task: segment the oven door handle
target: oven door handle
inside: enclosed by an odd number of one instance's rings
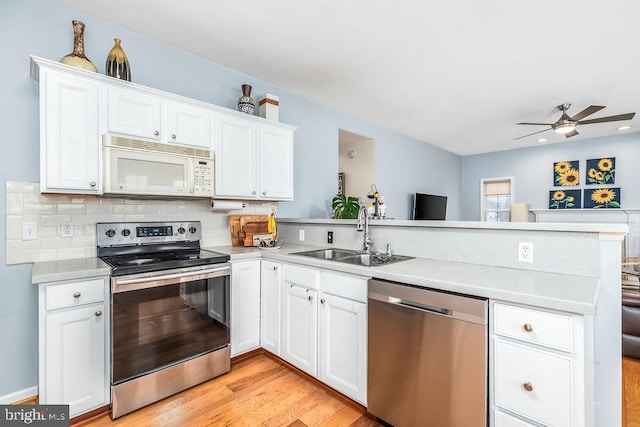
[[[193,281],[226,276],[230,275],[230,269],[228,265],[224,267],[214,268],[167,274],[163,275],[131,278],[132,279],[114,277],[112,293],[118,293],[138,290]]]

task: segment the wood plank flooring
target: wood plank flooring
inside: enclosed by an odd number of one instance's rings
[[[622,365],[623,376],[622,381],[623,385],[622,408],[622,427],[640,427],[640,360],[632,358],[623,357]]]
[[[111,420],[107,414],[74,425],[77,426],[125,426],[129,427],[144,426],[278,426],[302,427],[309,426],[378,426],[375,420],[366,415],[364,409],[341,398],[296,371],[264,354],[259,354],[233,364],[231,371],[227,374],[182,392],[115,420]]]

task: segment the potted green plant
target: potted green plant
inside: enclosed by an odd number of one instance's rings
[[[334,218],[341,219],[357,219],[360,207],[357,197],[347,196],[343,194],[337,194],[332,200],[332,207],[334,210]]]

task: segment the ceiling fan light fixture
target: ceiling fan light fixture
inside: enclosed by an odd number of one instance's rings
[[[558,123],[559,124],[553,126],[553,130],[557,133],[562,134],[567,134],[574,131],[576,128],[576,123],[567,121],[568,122]]]

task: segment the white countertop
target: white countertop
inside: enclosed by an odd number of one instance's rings
[[[63,281],[74,280],[91,277],[104,276],[108,276],[111,270],[109,266],[98,258],[83,258],[81,259],[76,259],[56,261],[40,262],[34,263],[32,274],[32,283],[34,284],[58,281]]]
[[[204,248],[231,255],[231,261],[261,258],[322,268],[368,277],[374,277],[424,287],[534,306],[590,315],[595,314],[599,282],[597,278],[505,268],[419,258],[383,266],[366,267],[290,254],[297,252],[323,248],[305,245],[284,244],[280,250],[261,250],[257,248],[232,246]]]

